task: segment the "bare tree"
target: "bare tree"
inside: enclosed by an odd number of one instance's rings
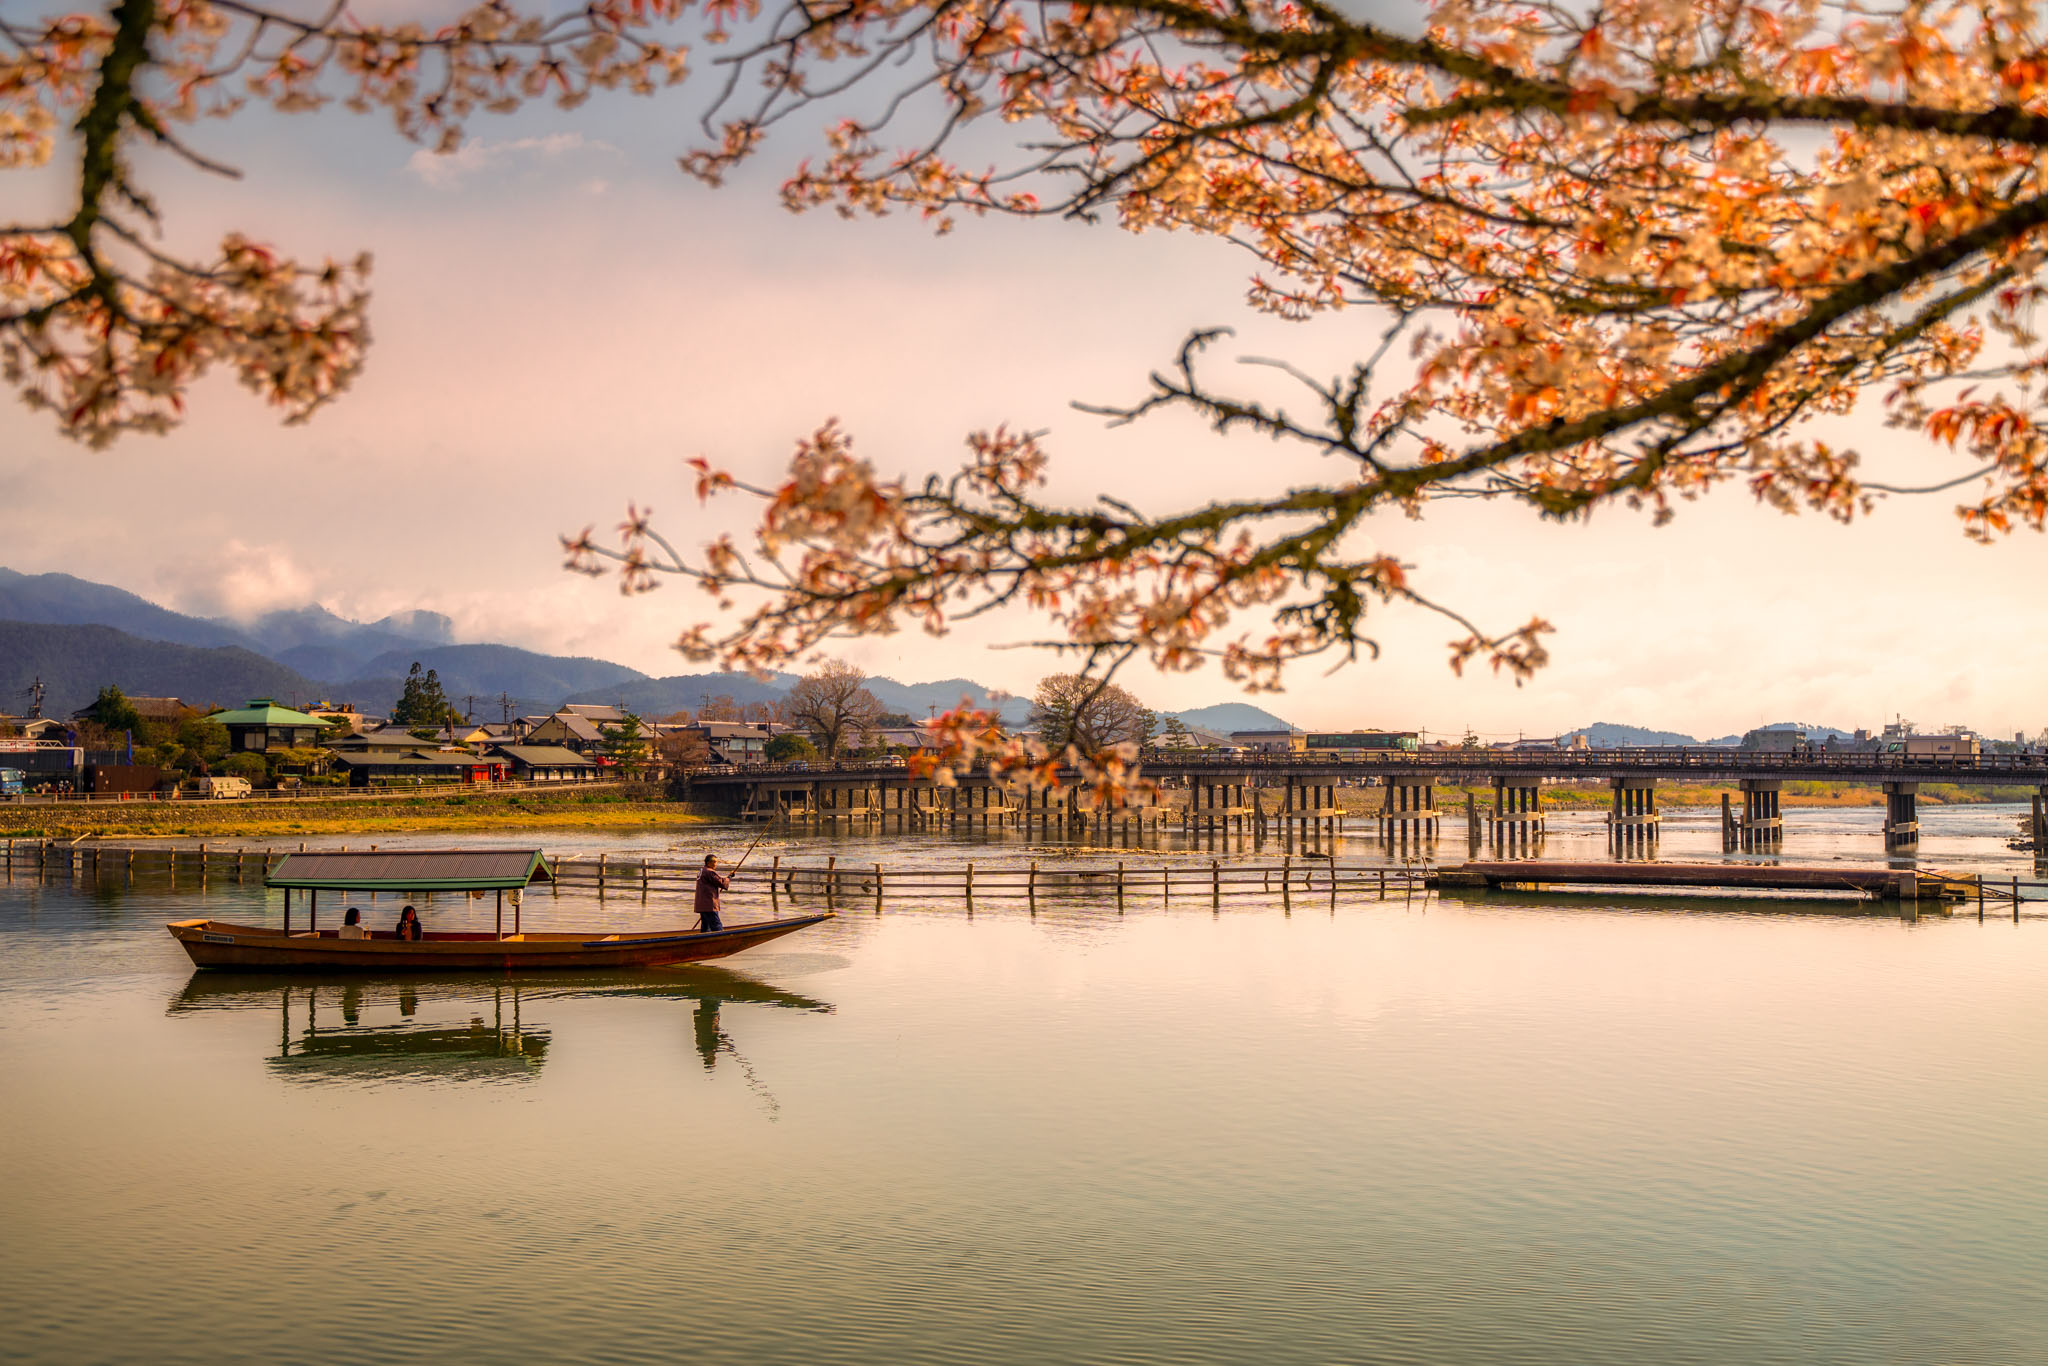
[[[698,709],[698,720],[734,722],[742,720],[742,710],[730,694],[721,694],[716,696],[700,695],[700,705]]]
[[[679,729],[662,732],[653,743],[658,756],[672,767],[687,767],[706,765],[714,762],[715,756],[703,732],[695,729]]]
[[[829,661],[817,672],[806,676],[792,688],[784,704],[790,723],[808,729],[828,758],[837,758],[849,740],[865,741],[878,728],[884,707],[864,686],[866,673],[844,661]]]
[[[1056,752],[1071,744],[1085,755],[1095,756],[1121,743],[1145,744],[1153,734],[1157,718],[1127,688],[1083,674],[1053,674],[1041,680],[1034,694],[1031,723],[1049,748]]]

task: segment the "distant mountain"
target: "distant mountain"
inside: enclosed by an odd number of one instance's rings
[[[175,696],[194,706],[240,706],[254,697],[268,696],[288,705],[318,700],[324,688],[281,664],[239,647],[200,647],[149,639],[103,626],[0,622],[0,711],[20,715],[26,710],[30,686],[39,675],[46,687],[44,715],[63,718],[92,702],[102,686],[113,684],[132,696]]]
[[[1688,746],[1702,743],[1686,734],[1615,723],[1596,723],[1590,726],[1566,733],[1559,738],[1567,743],[1575,736],[1584,735],[1589,745],[1598,748]]]
[[[355,622],[317,605],[267,613],[243,629],[254,648],[312,677],[345,678],[367,671],[378,656],[412,648],[452,645],[452,622],[441,614],[422,611],[400,613],[369,624]]]
[[[500,715],[500,694],[510,694],[515,715],[552,712],[565,700],[619,702],[621,689],[652,680],[637,670],[595,658],[554,656],[501,645],[452,645],[433,647],[408,647],[382,654],[364,664],[362,672],[337,688],[349,701],[378,714],[396,703],[413,661],[436,672],[445,695],[458,706],[474,712],[478,719],[493,719]],[[466,697],[478,699],[466,705]]]
[[[1853,732],[1811,723],[1795,722],[1780,722],[1754,728],[1763,731],[1779,731],[1794,730],[1803,732],[1810,740],[1819,741],[1828,740],[1849,741],[1854,739]],[[1741,738],[1738,734],[1733,742],[1739,744]]]
[[[960,705],[964,700],[974,707],[985,709],[995,707],[990,690],[972,680],[957,678],[906,684],[887,678],[876,677],[868,679],[867,688],[890,710],[908,714],[915,718],[928,715],[935,709],[942,713]],[[1009,695],[996,710],[1006,723],[1021,724],[1030,714],[1029,698]]]
[[[633,680],[578,691],[558,700],[577,703],[620,703],[642,717],[659,718],[687,709],[693,713],[709,699],[729,695],[737,705],[779,701],[798,678],[795,674],[777,673],[767,683],[745,674],[711,673],[650,678],[642,675]]]
[[[1244,703],[1231,702],[1176,712],[1160,713],[1162,720],[1168,716],[1176,717],[1186,725],[1226,736],[1233,731],[1266,730],[1291,730],[1289,723],[1259,707]]]
[[[272,667],[254,676],[243,659],[201,691],[205,699],[237,703],[268,692],[283,701],[328,698],[382,713],[396,702],[412,662],[436,670],[446,696],[481,719],[500,715],[499,695],[510,694],[515,714],[547,713],[565,702],[619,703],[650,718],[698,708],[710,697],[729,696],[739,703],[780,700],[799,675],[781,672],[764,681],[740,674],[712,673],[656,677],[601,659],[550,655],[501,645],[456,643],[449,618],[426,610],[398,613],[368,624],[351,620],[318,605],[274,611],[248,623],[196,618],[164,608],[130,592],[61,574],[28,575],[0,568],[0,621],[70,627],[104,627],[138,640],[234,650]],[[918,717],[960,705],[995,706],[992,690],[966,677],[907,683],[876,676],[867,685],[888,710]],[[81,645],[82,636],[19,636],[0,675],[72,679],[86,661],[117,656]],[[1287,723],[1260,707],[1234,702],[1170,713],[1191,727],[1221,735],[1234,730],[1283,729]],[[184,677],[167,657],[151,665],[131,649],[117,657],[142,677]],[[1030,715],[1029,696],[1007,696],[998,710],[1008,724],[1021,725]],[[110,677],[85,683],[81,707],[109,680],[148,694],[152,689]],[[14,699],[0,696],[0,711],[9,710]]]
[[[107,626],[140,638],[200,646],[237,646],[254,649],[256,642],[230,624],[208,621],[171,611],[123,590],[58,573],[27,575],[0,567],[0,620],[22,623]]]

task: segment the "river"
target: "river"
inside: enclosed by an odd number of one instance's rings
[[[1822,1363],[2036,1363],[2048,1359],[2048,1057],[2048,920],[1888,914],[1824,903],[1494,896],[1282,905],[1277,898],[1114,905],[898,905],[841,918],[713,968],[599,978],[315,981],[194,974],[162,921],[275,914],[256,887],[135,884],[0,883],[0,1360],[12,1362],[925,1362]],[[1923,807],[1922,865],[2025,877],[2033,863],[2007,850],[2012,807]],[[980,840],[770,838],[756,857],[995,861],[1068,856],[1012,835]],[[1875,810],[1789,808],[1786,861],[1882,862]],[[569,892],[528,902],[529,924],[675,924],[674,903]],[[752,837],[727,828],[680,827],[632,839],[578,833],[539,840],[552,850],[687,853]],[[1719,858],[1718,812],[1672,814],[1659,853]],[[1556,816],[1545,857],[1598,857],[1598,814]],[[435,924],[472,914],[437,899]],[[1463,854],[1461,820],[1437,854]]]

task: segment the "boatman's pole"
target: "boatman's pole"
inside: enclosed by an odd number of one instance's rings
[[[744,864],[765,837],[767,831],[764,829],[749,846],[739,861],[732,866],[735,874]]]

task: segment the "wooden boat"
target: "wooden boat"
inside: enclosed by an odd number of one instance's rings
[[[727,926],[717,930],[581,931],[523,932],[519,922],[519,893],[533,883],[553,880],[538,850],[463,850],[378,853],[301,853],[288,856],[265,881],[286,893],[284,927],[261,927],[204,919],[170,922],[167,926],[198,968],[402,972],[515,971],[641,968],[700,962],[724,957],[833,918],[832,912]],[[401,940],[388,930],[350,938],[318,927],[318,893],[323,890],[408,894],[443,891],[498,895],[498,926],[494,932],[428,932],[418,941]],[[294,891],[310,893],[309,923],[303,931],[292,930],[291,908]],[[513,891],[513,933],[504,933],[503,912],[506,891]]]

